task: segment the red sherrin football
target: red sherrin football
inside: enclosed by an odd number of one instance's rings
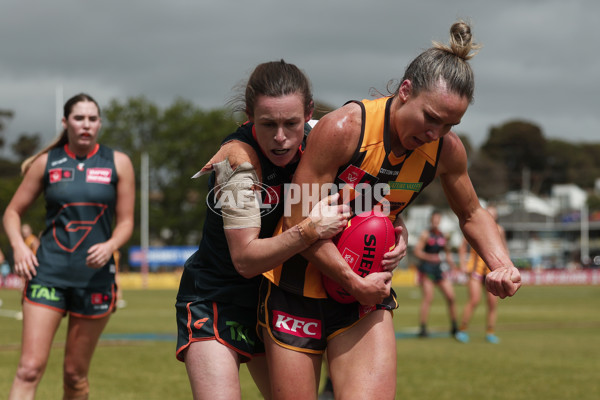
[[[355,216],[349,220],[346,228],[333,239],[342,256],[355,273],[364,277],[372,272],[380,272],[383,255],[395,247],[395,233],[393,225],[387,216],[377,212],[366,212]],[[333,280],[323,274],[323,285],[329,296],[340,303],[350,303],[355,301],[354,297]]]

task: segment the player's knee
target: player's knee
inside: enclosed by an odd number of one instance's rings
[[[63,383],[64,391],[64,399],[73,400],[84,400],[88,398],[89,390],[89,383],[87,377],[83,377],[79,375],[75,374],[70,374],[65,372]]]
[[[24,382],[29,383],[36,383],[40,381],[44,372],[45,368],[45,363],[27,362],[21,362],[18,367],[16,375],[18,379]]]

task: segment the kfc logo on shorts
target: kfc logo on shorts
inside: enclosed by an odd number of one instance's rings
[[[88,168],[86,174],[86,182],[106,184],[110,184],[112,174],[112,170],[109,168]]]
[[[274,324],[273,329],[280,332],[303,338],[308,338],[321,339],[321,321],[319,320],[294,316],[278,311],[273,311],[273,320]]]

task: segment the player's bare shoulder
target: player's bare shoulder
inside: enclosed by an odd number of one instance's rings
[[[226,162],[229,169],[234,170],[240,165],[246,163],[250,163],[260,177],[261,172],[260,161],[253,147],[249,144],[236,140],[231,140],[231,141],[224,143],[210,160],[203,166],[201,170],[192,177],[195,178],[210,172],[214,170],[214,166],[220,163]]]
[[[307,151],[323,153],[338,160],[349,158],[353,153],[358,143],[361,131],[362,115],[362,111],[359,105],[354,103],[349,103],[344,106],[336,110],[329,113],[322,117],[313,129],[308,137],[307,144]]]
[[[442,151],[440,157],[439,174],[466,171],[467,165],[467,156],[465,148],[461,140],[455,132],[451,131],[444,136]]]

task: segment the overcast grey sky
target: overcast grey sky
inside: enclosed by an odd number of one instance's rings
[[[218,0],[214,1],[192,0],[105,0],[101,1],[63,0],[43,1],[1,0],[0,7],[0,108],[12,110],[16,113],[4,132],[9,144],[21,133],[40,133],[46,143],[56,134],[56,95],[59,87],[65,99],[79,92],[88,92],[104,107],[114,97],[124,102],[128,97],[142,95],[161,106],[168,106],[178,97],[183,97],[206,109],[222,107],[232,94],[232,87],[247,76],[257,63],[283,58],[304,70],[312,81],[315,99],[338,107],[347,100],[367,98],[371,87],[384,91],[388,80],[401,77],[407,64],[434,40],[447,42],[450,25],[458,18],[472,20],[475,39],[485,46],[472,62],[476,77],[475,103],[470,107],[456,131],[467,135],[477,147],[488,137],[489,128],[516,118],[538,123],[546,137],[554,137],[576,142],[600,142],[600,2],[596,0],[505,0],[501,1],[467,0],[402,1],[398,0]]]

